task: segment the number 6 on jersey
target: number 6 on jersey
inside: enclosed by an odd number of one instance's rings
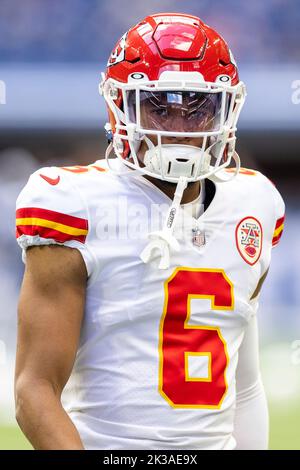
[[[189,324],[191,299],[196,298],[211,299],[211,310],[234,310],[233,286],[223,270],[188,268],[177,268],[173,274],[165,283],[165,301],[164,312],[161,320],[159,348],[160,358],[159,391],[172,407],[185,408],[220,408],[227,390],[226,371],[228,363],[228,357],[226,344],[218,327],[194,325]],[[207,356],[208,374],[205,378],[189,376],[188,365],[190,356]]]

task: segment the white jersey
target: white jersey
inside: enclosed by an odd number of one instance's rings
[[[279,242],[283,226],[284,204],[274,185],[259,172],[244,169],[233,181],[215,184],[215,194],[208,208],[196,220],[189,211],[182,210],[182,216],[176,223],[174,234],[180,244],[180,251],[171,251],[169,270],[158,270],[159,255],[148,264],[143,263],[139,256],[148,242],[149,232],[160,228],[171,201],[165,194],[142,176],[120,176],[107,169],[103,160],[87,167],[43,168],[33,174],[17,200],[17,240],[24,251],[29,245],[62,244],[80,250],[89,274],[85,313],[77,355],[70,382],[70,391],[66,407],[87,449],[234,449],[233,424],[236,398],[235,377],[239,349],[246,327],[257,308],[257,299],[253,295],[260,279],[269,267],[272,246]]]

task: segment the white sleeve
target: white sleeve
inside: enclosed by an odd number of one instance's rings
[[[257,317],[253,316],[248,325],[245,333],[244,338],[239,350],[239,357],[236,375],[236,384],[237,390],[236,407],[234,427],[234,435],[237,445],[236,450],[261,450],[268,449],[269,422],[267,402],[263,385],[261,378],[259,364],[258,330],[257,325]]]
[[[45,167],[32,174],[19,196],[16,203],[16,234],[17,242],[22,249],[22,256],[24,263],[26,259],[26,250],[29,246],[57,244],[78,249],[83,257],[89,277],[92,273],[94,268],[94,258],[87,244],[90,223],[87,210],[76,188],[72,185],[68,176],[56,167]]]

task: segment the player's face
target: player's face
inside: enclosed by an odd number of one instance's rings
[[[181,92],[152,92],[140,91],[140,105],[141,127],[145,129],[152,130],[174,132],[205,132],[217,130],[219,123],[219,117],[221,106],[221,93],[206,93],[185,91]]]
[[[139,94],[139,103],[140,125],[146,131],[158,131],[175,133],[180,132],[192,133],[195,132],[209,132],[219,130],[220,124],[222,97],[222,93],[214,93],[186,91],[149,91],[141,90]],[[202,147],[204,138],[203,137],[165,136],[161,138],[161,144],[188,145]],[[136,92],[131,90],[128,94],[128,105],[130,120],[136,123],[138,114],[136,102]],[[148,149],[147,143],[143,140],[137,156],[142,162],[145,153]],[[146,132],[147,138],[152,141],[154,145],[158,145],[158,140],[157,135],[153,135]]]
[[[207,132],[217,130],[219,125],[221,105],[221,93],[208,93],[185,91],[174,91],[158,92],[140,91],[140,124],[142,128],[147,130],[175,132]],[[203,142],[203,137],[162,136],[162,144],[175,144],[201,146]],[[131,121],[136,122],[136,110],[135,93],[132,93],[128,98]],[[157,146],[157,137],[147,133],[147,137]]]

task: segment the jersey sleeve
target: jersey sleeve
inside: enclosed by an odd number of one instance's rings
[[[281,195],[280,194],[278,190],[277,190],[274,185],[273,191],[274,191],[275,213],[275,221],[273,234],[272,239],[272,247],[273,247],[277,246],[281,238],[283,231],[284,227],[285,213],[285,205]]]
[[[267,449],[268,445],[268,411],[267,402],[263,385],[261,378],[259,363],[259,347],[257,318],[253,317],[250,321],[245,330],[244,337],[239,349],[238,356],[238,363],[236,371],[236,404],[234,424],[234,435],[237,445],[236,450]]]
[[[31,175],[27,183],[19,195],[16,204],[16,236],[18,245],[22,248],[22,257],[24,262],[26,262],[26,250],[29,246],[40,245],[48,245],[52,244],[63,245],[73,248],[77,248],[80,252],[84,260],[89,277],[93,270],[93,257],[87,245],[87,241],[89,230],[89,222],[87,209],[80,195],[66,174],[56,167],[49,167],[40,169]]]

